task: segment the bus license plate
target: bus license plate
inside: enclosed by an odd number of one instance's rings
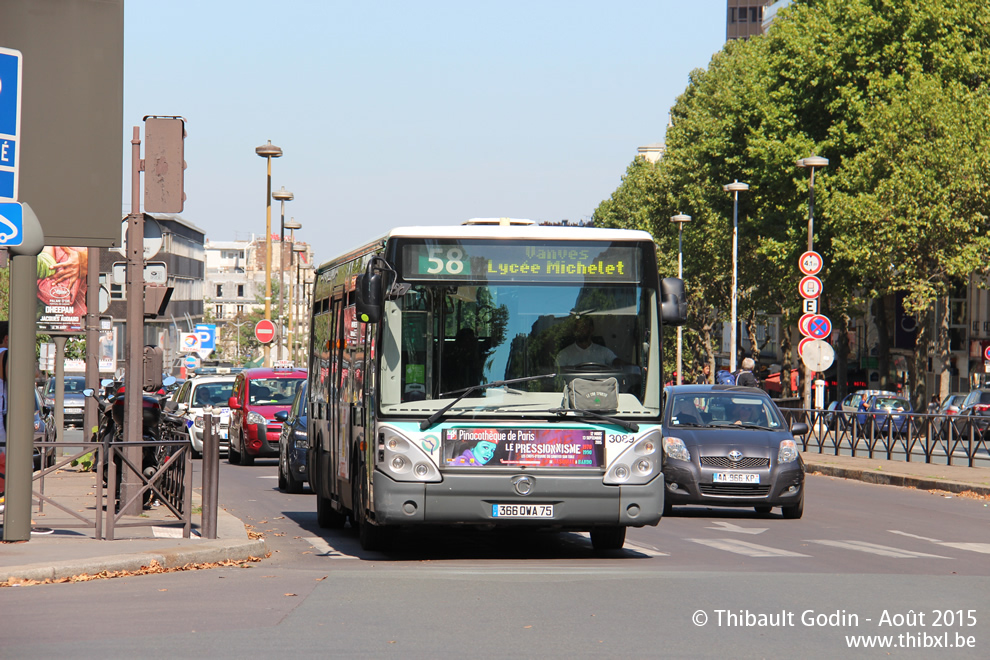
[[[713,480],[716,483],[739,483],[756,484],[760,483],[760,475],[756,473],[714,473]]]
[[[553,505],[529,505],[507,504],[492,504],[492,516],[498,518],[553,518]]]

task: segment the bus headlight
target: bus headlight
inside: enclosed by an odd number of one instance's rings
[[[377,467],[397,481],[416,482],[441,482],[442,478],[439,470],[428,454],[417,445],[391,428],[382,428],[379,435]]]
[[[644,485],[660,474],[660,429],[654,429],[625,449],[611,464],[606,472],[603,483],[607,485]]]

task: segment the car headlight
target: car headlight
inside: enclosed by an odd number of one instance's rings
[[[197,428],[202,429],[205,427],[204,418],[201,416],[194,418],[194,426]]]
[[[690,453],[681,439],[676,437],[666,437],[663,439],[664,447],[664,451],[668,458],[685,461],[691,461]]]
[[[308,432],[301,430],[296,430],[294,433],[294,444],[296,448],[305,449],[309,449]]]
[[[396,481],[429,482],[442,482],[442,477],[438,468],[429,455],[418,446],[403,435],[391,428],[383,428],[379,434],[378,439],[377,466]]]
[[[654,429],[625,449],[610,465],[602,482],[607,485],[640,485],[648,483],[660,473],[660,429]]]
[[[267,424],[266,419],[260,414],[256,412],[252,411],[247,414],[247,424]]]
[[[798,452],[796,444],[793,440],[784,440],[780,443],[777,460],[781,464],[788,463],[797,460],[798,456]]]

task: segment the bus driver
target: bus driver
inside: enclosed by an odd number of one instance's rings
[[[582,364],[591,363],[609,366],[617,366],[620,362],[616,355],[608,348],[592,341],[594,330],[594,324],[591,316],[578,316],[574,322],[574,343],[560,350],[556,359],[558,367],[572,367]]]

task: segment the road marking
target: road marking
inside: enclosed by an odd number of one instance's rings
[[[259,476],[256,478],[261,479],[277,479],[278,477],[279,476],[275,475],[270,476],[266,475],[264,476]]]
[[[626,540],[624,544],[623,549],[633,550],[652,557],[661,557],[670,556],[669,553],[663,553],[654,547]],[[578,532],[574,534],[583,538],[590,542],[590,534],[586,532]]]
[[[718,527],[708,527],[705,529],[711,529],[723,532],[731,532],[755,535],[765,532],[769,528],[748,528],[726,522],[717,521],[712,524],[720,526]]]
[[[942,543],[940,540],[922,536],[896,530],[887,530],[891,533],[913,538],[924,540],[934,543]]]
[[[687,540],[721,550],[752,557],[808,557],[809,555],[802,554],[755,544],[734,539],[687,539]]]
[[[849,540],[845,541],[821,540],[809,540],[812,542],[833,547],[864,552],[894,558],[934,558],[951,559],[948,557],[911,551],[866,542]]]
[[[321,537],[308,537],[303,539],[321,553],[319,556],[331,559],[355,559],[356,557],[343,553],[331,546]]]
[[[939,542],[939,544],[948,547],[964,550],[987,554],[990,554],[990,544],[984,543],[969,543],[961,542],[957,543],[953,542]]]

